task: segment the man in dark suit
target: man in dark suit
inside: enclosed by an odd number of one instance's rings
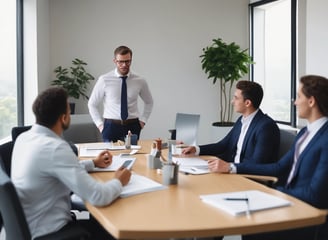
[[[269,163],[277,161],[280,139],[280,133],[277,124],[267,115],[262,112],[259,107],[263,97],[263,88],[257,83],[249,81],[239,81],[236,86],[236,90],[232,102],[235,111],[242,114],[238,119],[229,133],[220,142],[199,146],[190,146],[182,150],[182,154],[187,155],[213,155],[218,157],[218,159],[212,160],[209,161],[209,167],[212,172],[217,172],[219,168],[218,163],[219,158],[229,163],[226,172],[235,173],[239,172],[237,167],[236,169],[236,164],[251,163]]]
[[[243,173],[275,176],[279,178],[278,190],[291,195],[308,203],[315,207],[324,209],[328,209],[328,193],[327,189],[328,181],[328,79],[321,76],[309,75],[301,78],[297,96],[295,103],[298,109],[298,116],[308,121],[307,127],[300,130],[291,149],[276,163],[264,165],[247,163],[237,166],[238,172]],[[242,238],[248,240],[263,239],[268,240],[272,239],[287,240],[293,239],[302,240],[312,240],[310,239],[324,240],[328,240],[328,223],[318,226],[278,232],[245,236]],[[221,165],[223,171],[227,164],[222,161],[218,164]]]

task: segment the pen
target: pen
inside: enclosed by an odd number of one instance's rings
[[[90,151],[91,150],[111,150],[108,148],[86,148],[86,150]]]
[[[247,205],[245,206],[247,207],[246,211],[246,215],[249,216],[250,216],[250,212],[251,212],[249,205],[249,199],[248,197],[238,198],[230,197],[226,197],[228,198],[224,198],[224,200],[231,201],[245,201]]]
[[[250,199],[246,198],[236,198],[226,197],[228,198],[224,198],[224,200],[231,201],[247,201]]]

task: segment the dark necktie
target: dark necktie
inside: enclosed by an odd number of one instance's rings
[[[121,118],[122,120],[126,120],[128,116],[128,112],[127,95],[127,87],[126,82],[127,76],[122,76],[121,79],[122,79],[121,92]]]

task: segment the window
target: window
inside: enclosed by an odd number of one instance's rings
[[[250,4],[251,30],[250,40],[251,44],[251,54],[255,63],[251,68],[251,79],[261,84],[264,90],[264,97],[260,108],[278,122],[296,126],[296,116],[294,102],[296,92],[295,88],[296,72],[296,0],[266,0]]]
[[[16,47],[16,1],[10,0],[1,0],[0,3],[1,14],[0,15],[0,50],[1,54],[0,63],[1,66],[0,71],[0,81],[1,85],[0,92],[0,140],[10,135],[11,129],[13,126],[17,125],[17,63],[16,59],[17,54]]]

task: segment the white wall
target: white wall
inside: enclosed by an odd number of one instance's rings
[[[327,13],[328,9],[328,0],[307,0],[307,15],[306,30],[307,28],[306,41],[307,45],[306,52],[306,74],[318,74],[323,76],[328,77],[327,55],[328,51],[328,34],[327,27],[328,17]]]
[[[303,50],[303,54],[298,57],[305,57],[298,60],[303,64],[299,65],[299,70],[300,76],[307,74],[314,74],[323,76],[328,77],[327,57],[328,49],[328,44],[327,46],[328,38],[327,26],[328,18],[327,12],[328,8],[328,1],[324,0],[302,0],[302,3],[305,3],[305,13],[302,12],[303,20],[302,18],[301,24],[305,27],[302,30],[302,37],[301,41],[300,46],[306,46]],[[299,126],[305,126],[307,122],[303,119],[300,119],[298,123]]]
[[[168,137],[167,129],[174,127],[175,112],[201,113],[199,143],[206,143],[213,140],[217,134],[217,130],[209,125],[218,119],[218,86],[212,84],[201,70],[200,59],[201,49],[211,43],[211,39],[220,37],[229,42],[234,41],[240,44],[242,48],[248,48],[248,0],[156,0],[140,0],[136,1],[128,0],[117,1],[111,0],[25,0],[33,6],[37,1],[38,11],[37,23],[38,31],[36,41],[35,18],[31,20],[33,28],[26,31],[25,39],[28,43],[25,55],[25,68],[29,79],[38,78],[38,85],[28,84],[30,96],[34,96],[38,92],[49,86],[52,78],[52,71],[57,65],[68,65],[73,57],[80,57],[89,63],[89,71],[97,77],[113,68],[112,59],[113,49],[119,45],[126,44],[134,50],[134,56],[133,69],[146,77],[154,96],[155,104],[154,110],[143,133],[142,138]],[[328,2],[324,0],[299,0],[302,4],[299,39],[299,74],[320,74],[328,76],[325,54],[327,50],[328,33],[324,24],[328,21],[328,17],[325,13],[328,8]],[[87,101],[81,100],[76,108],[79,113],[87,113]]]
[[[88,62],[88,70],[96,77],[114,68],[112,61],[114,48],[122,44],[131,47],[133,51],[133,63],[132,68],[137,72],[146,77],[153,95],[155,104],[153,112],[142,134],[143,138],[169,137],[168,129],[174,128],[175,112],[197,113],[201,114],[199,137],[199,143],[207,143],[213,135],[211,123],[218,120],[218,85],[214,85],[207,78],[201,69],[200,57],[203,48],[210,44],[213,38],[220,37],[227,42],[234,41],[244,48],[248,48],[248,0],[242,0],[178,0],[174,1],[164,0],[140,0],[136,1],[128,0],[119,1],[109,0],[49,0],[50,12],[50,70],[59,65],[68,65],[73,58],[78,57]],[[78,102],[77,113],[87,113],[87,103],[84,99]]]

